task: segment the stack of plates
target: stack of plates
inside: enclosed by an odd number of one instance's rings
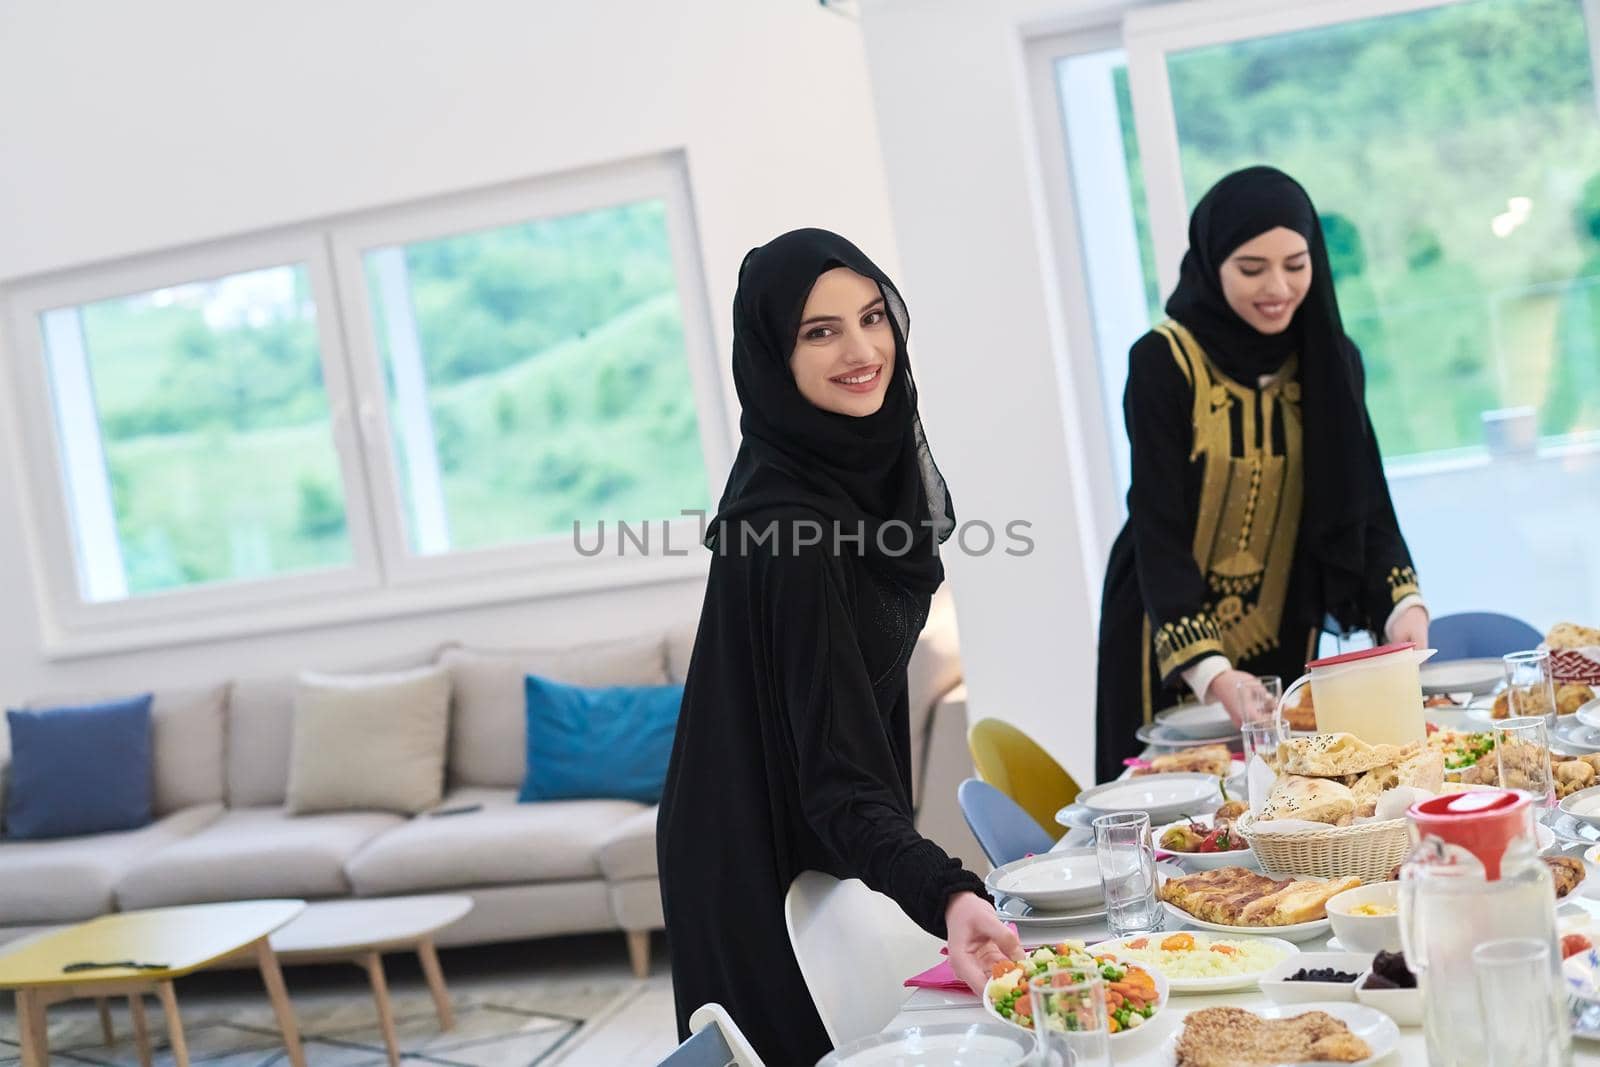
[[[1239,740],[1241,736],[1237,729],[1224,736],[1204,738],[1196,738],[1185,735],[1159,721],[1141,726],[1136,732],[1136,739],[1142,743],[1157,749],[1172,750],[1222,743],[1231,743]]]
[[[1059,850],[1018,860],[991,871],[985,882],[992,896],[1002,901],[998,909],[1003,918],[1015,923],[1019,928],[1083,923],[1105,918],[1103,893],[1095,850],[1091,847]]]
[[[1551,741],[1554,747],[1579,754],[1600,752],[1600,729],[1582,720],[1576,715],[1566,715],[1558,717],[1556,726],[1552,732]]]
[[[1168,823],[1181,817],[1211,814],[1223,803],[1217,776],[1201,773],[1168,773],[1120,779],[1084,790],[1078,796],[1075,805],[1096,815],[1130,812],[1147,812],[1153,826]]]
[[[1419,669],[1422,691],[1426,695],[1469,693],[1475,695],[1491,694],[1504,681],[1504,663],[1498,658],[1486,658],[1424,663]]]

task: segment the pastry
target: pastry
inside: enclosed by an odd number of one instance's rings
[[[1238,867],[1227,867],[1166,880],[1160,888],[1159,897],[1195,917],[1224,925],[1262,927],[1291,925],[1325,918],[1327,900],[1341,891],[1361,885],[1360,878],[1350,877],[1326,882],[1288,879],[1278,880]]]
[[[1231,772],[1232,756],[1226,744],[1212,744],[1182,750],[1153,757],[1148,766],[1136,768],[1131,776],[1140,776],[1167,773],[1208,773],[1225,779]]]
[[[1288,818],[1335,824],[1342,818],[1355,812],[1358,801],[1351,789],[1336,781],[1293,775],[1286,775],[1279,778],[1260,813],[1261,820]]]

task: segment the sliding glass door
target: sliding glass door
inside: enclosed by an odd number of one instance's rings
[[[1135,142],[1117,158],[1100,155],[1098,179],[1072,178],[1080,217],[1116,217],[1105,174],[1148,198],[1110,243],[1082,243],[1087,276],[1115,278],[1120,297],[1088,293],[1096,324],[1120,306],[1126,335],[1135,311],[1170,290],[1184,246],[1189,207],[1221,175],[1256,162],[1277,165],[1304,183],[1321,212],[1346,327],[1365,355],[1368,399],[1402,523],[1435,613],[1493,608],[1521,615],[1542,629],[1563,618],[1600,621],[1600,200],[1600,135],[1594,66],[1595,9],[1581,0],[1474,0],[1455,3],[1361,0],[1271,4],[1212,1],[1132,9],[1121,27]],[[1059,56],[1057,97],[1070,156],[1074,118],[1094,96],[1067,76],[1083,56]],[[1129,338],[1097,337],[1109,434],[1123,432],[1110,410]],[[1148,247],[1136,268],[1126,265],[1147,226]]]

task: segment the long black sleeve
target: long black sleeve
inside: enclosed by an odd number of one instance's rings
[[[944,911],[950,895],[967,890],[985,895],[984,882],[915,830],[907,769],[896,760],[889,722],[874,699],[874,687],[857,642],[855,625],[836,562],[815,547],[799,553],[757,553],[752,559],[752,594],[761,599],[753,616],[765,623],[759,642],[770,661],[768,676],[773,679],[772,706],[782,708],[805,820],[826,848],[868,886],[893,898],[917,924],[936,936],[945,937]]]
[[[1220,630],[1207,610],[1208,588],[1194,557],[1195,518],[1185,492],[1193,445],[1193,387],[1173,357],[1166,338],[1151,332],[1132,347],[1123,407],[1131,449],[1131,485],[1128,498],[1129,523],[1135,545],[1138,579],[1157,654],[1157,670],[1166,684],[1175,685],[1182,671],[1205,656],[1224,653]]]

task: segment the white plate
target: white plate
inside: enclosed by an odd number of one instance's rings
[[[1575,820],[1593,827],[1600,827],[1600,786],[1591,786],[1568,795],[1559,802],[1559,810]]]
[[[1014,1026],[986,1022],[982,1023],[946,1023],[928,1026],[915,1026],[896,1031],[873,1034],[836,1049],[819,1061],[817,1067],[1018,1067],[1029,1062],[1034,1050],[1034,1039]]]
[[[1191,978],[1175,977],[1163,970],[1172,994],[1209,994],[1255,987],[1263,975],[1272,969],[1277,963],[1262,970],[1209,978]],[[1278,963],[1301,952],[1298,946],[1281,938],[1254,936],[1208,939],[1241,942],[1257,942],[1279,950],[1284,955]],[[1123,942],[1149,936],[1158,941],[1176,931],[1166,931],[1158,933],[1132,936],[1098,943],[1090,947],[1092,951],[1116,952]],[[1153,970],[1160,970],[1159,965],[1139,964]]]
[[[1055,819],[1058,824],[1073,829],[1090,829],[1095,814],[1078,803],[1074,802],[1059,809],[1055,815]]]
[[[1181,706],[1157,714],[1154,720],[1168,731],[1184,738],[1213,740],[1239,734],[1239,727],[1234,724],[1225,707],[1215,704]]]
[[[996,910],[1003,919],[1016,925],[1019,931],[1049,927],[1078,925],[1103,919],[1107,916],[1102,903],[1085,909],[1051,911],[1033,908],[1025,902],[1013,897],[1004,899]]]
[[[1549,814],[1547,823],[1558,842],[1588,846],[1600,844],[1600,828],[1593,827],[1579,821],[1564,812],[1557,810]]]
[[[1220,781],[1216,776],[1197,773],[1174,773],[1126,779],[1095,786],[1080,793],[1076,802],[1098,815],[1134,811],[1149,812],[1152,824],[1170,822],[1180,817],[1208,814],[1221,805]]]
[[[1600,698],[1596,698],[1580,706],[1574,714],[1578,721],[1591,728],[1600,729]]]
[[[1109,1035],[1109,1043],[1113,1050],[1134,1042],[1147,1028],[1166,1021],[1165,1016],[1170,993],[1170,982],[1158,969],[1140,964],[1133,964],[1150,973],[1154,981],[1158,997],[1156,1011],[1139,1027]],[[992,1019],[1031,1035],[1034,1031],[1004,1018],[991,1003],[987,983],[980,999],[984,1010]]]
[[[1152,722],[1142,725],[1136,730],[1135,737],[1140,742],[1158,749],[1172,750],[1231,742],[1240,738],[1240,733],[1236,730],[1228,735],[1212,738],[1192,738],[1178,733],[1159,723]]]
[[[1398,1047],[1400,1036],[1399,1029],[1392,1019],[1375,1009],[1352,1003],[1336,1002],[1313,1002],[1248,1009],[1265,1019],[1287,1019],[1312,1011],[1321,1011],[1344,1022],[1353,1034],[1367,1044],[1372,1053],[1370,1057],[1357,1062],[1357,1066],[1377,1063],[1390,1054]],[[1182,1032],[1181,1025],[1163,1046],[1163,1064],[1175,1064],[1177,1045]]]
[[[1262,993],[1276,1004],[1294,1004],[1318,1001],[1356,1002],[1356,979],[1371,966],[1372,957],[1370,953],[1335,950],[1308,952],[1283,960],[1263,974],[1259,984]],[[1325,968],[1335,969],[1355,976],[1348,983],[1310,980],[1292,981],[1288,978],[1302,969],[1314,970]]]
[[[1600,729],[1579,721],[1575,716],[1560,716],[1553,731],[1552,742],[1558,745],[1563,746],[1582,754],[1600,751]]]
[[[1033,908],[1057,911],[1082,909],[1099,903],[1104,896],[1096,854],[1092,847],[1057,851],[1025,858],[992,870],[984,882],[993,895],[1020,898]]]
[[[1163,901],[1162,905],[1173,917],[1190,926],[1231,936],[1257,936],[1268,935],[1297,943],[1309,940],[1329,930],[1331,925],[1327,918],[1292,925],[1265,927],[1238,927],[1209,922],[1191,915],[1169,902]]]
[[[1423,664],[1419,669],[1422,690],[1425,695],[1467,693],[1476,695],[1492,693],[1505,677],[1504,663],[1499,659],[1465,659]]]

